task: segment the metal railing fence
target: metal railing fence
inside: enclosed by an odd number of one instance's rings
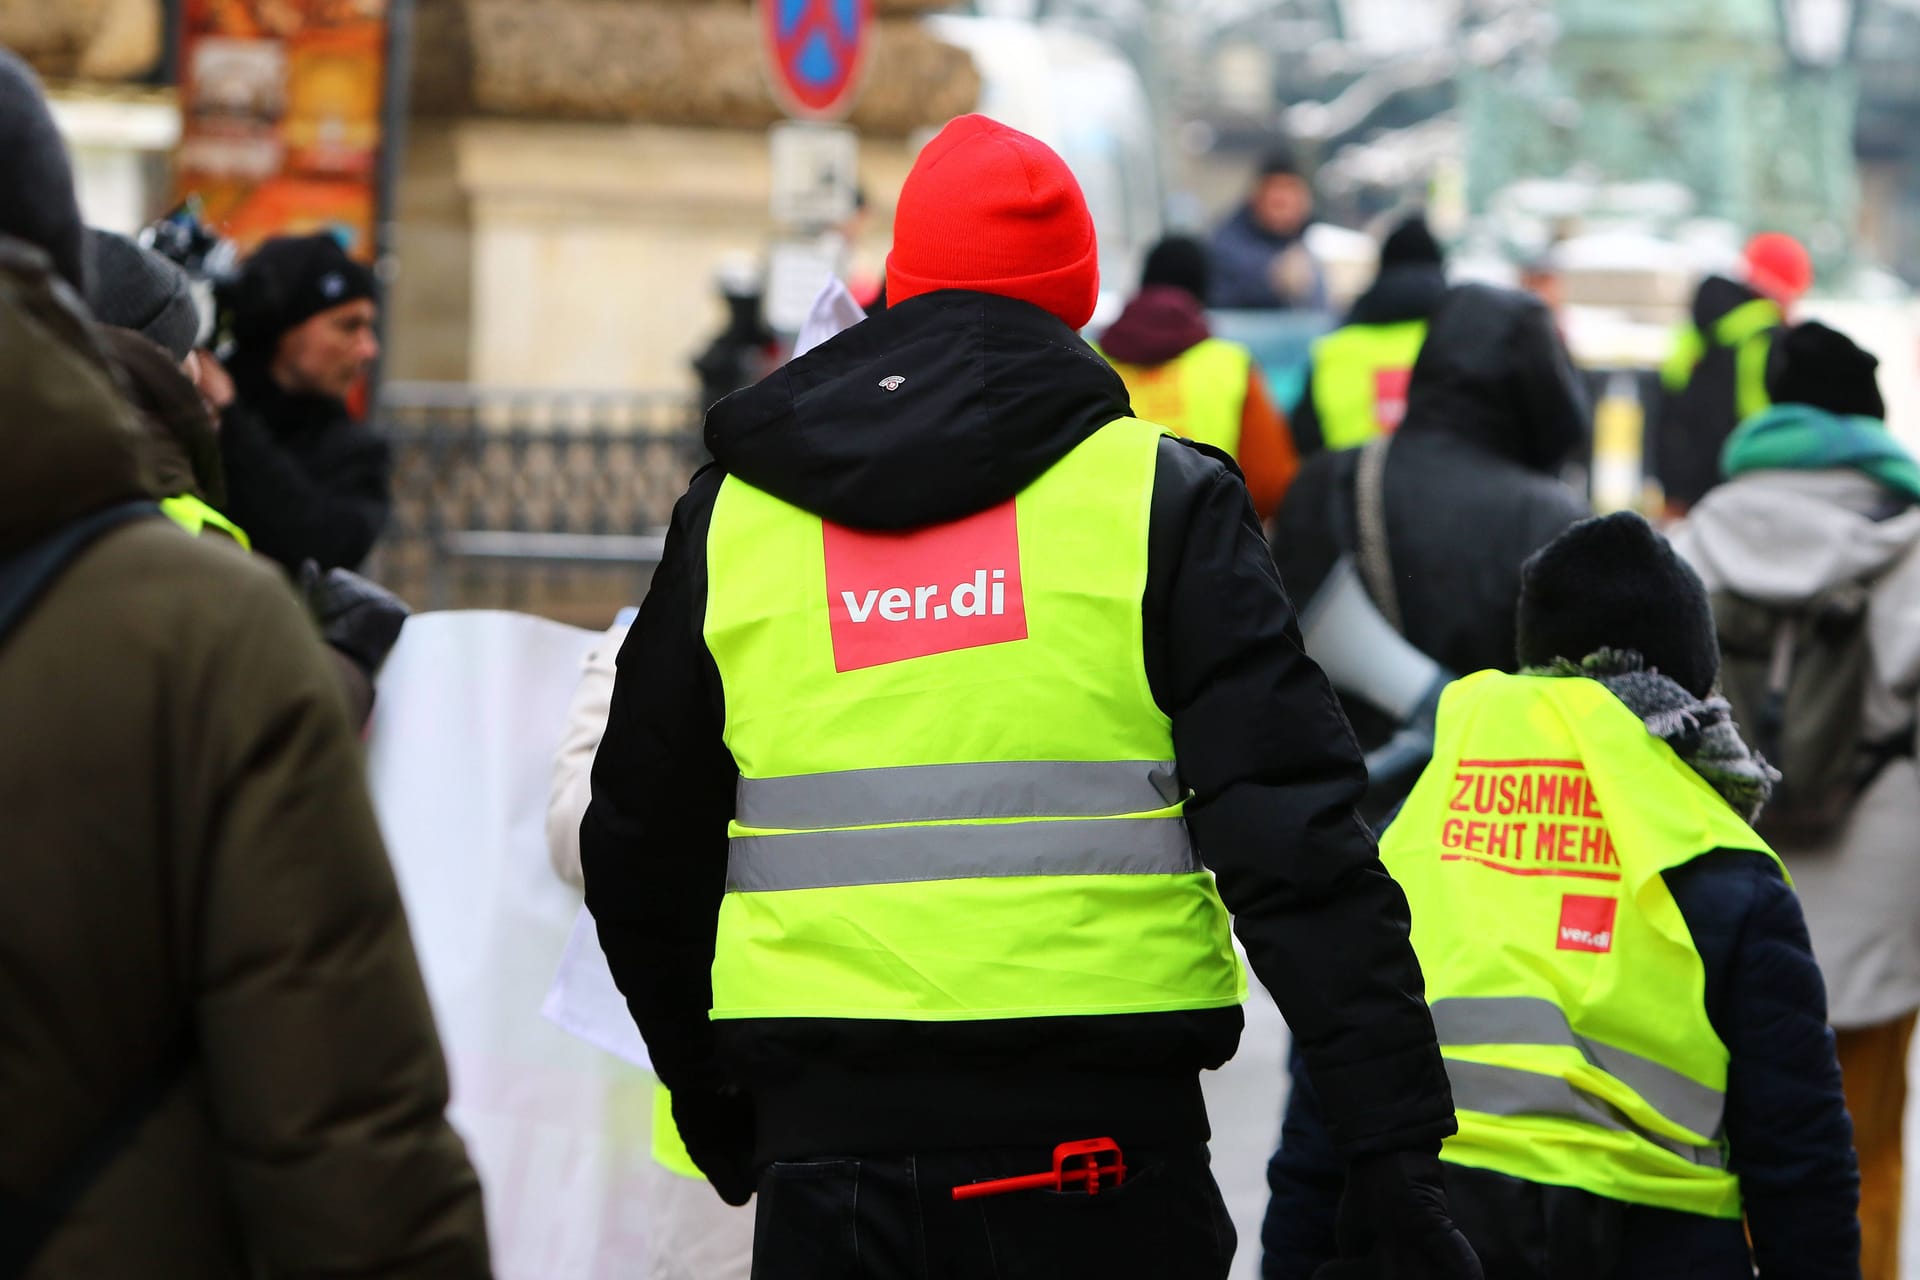
[[[375,420],[393,450],[392,515],[368,571],[420,609],[508,607],[585,625],[604,626],[618,608],[638,600],[651,573],[674,502],[705,455],[699,440],[700,413],[693,397],[677,394],[493,389],[461,385],[399,382],[384,387]]]

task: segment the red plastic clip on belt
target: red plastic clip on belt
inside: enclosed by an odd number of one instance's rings
[[[1111,1137],[1058,1144],[1054,1150],[1053,1171],[978,1182],[954,1187],[951,1196],[956,1201],[1041,1189],[1059,1191],[1084,1189],[1088,1195],[1098,1194],[1103,1187],[1117,1187],[1125,1183],[1126,1169],[1121,1150]]]

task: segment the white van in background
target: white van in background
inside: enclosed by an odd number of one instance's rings
[[[1089,202],[1099,242],[1101,294],[1092,327],[1096,330],[1113,319],[1135,287],[1144,255],[1163,231],[1163,194],[1153,121],[1144,86],[1130,62],[1109,44],[1074,30],[1006,18],[936,15],[922,19],[935,37],[969,52],[983,80],[977,111],[1036,137],[1053,147],[1071,167]]]

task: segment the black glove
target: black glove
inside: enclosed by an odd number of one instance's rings
[[[306,560],[301,566],[299,585],[326,643],[348,657],[371,679],[378,672],[398,638],[410,610],[399,597],[370,580],[338,567],[322,574],[313,560]]]
[[[1314,1280],[1483,1280],[1483,1271],[1472,1249],[1450,1218],[1438,1155],[1424,1151],[1395,1151],[1359,1156],[1351,1163],[1336,1229],[1341,1258],[1317,1270]]]
[[[673,1118],[689,1156],[728,1205],[743,1206],[752,1198],[757,1180],[753,1159],[755,1128],[753,1103],[745,1093],[730,1088],[718,1090],[693,1088],[671,1092]]]

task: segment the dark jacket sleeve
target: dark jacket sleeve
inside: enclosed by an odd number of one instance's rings
[[[721,1086],[708,1015],[718,912],[724,895],[728,824],[733,814],[737,769],[722,740],[723,713],[717,672],[700,636],[705,598],[705,537],[722,473],[712,468],[699,475],[674,511],[661,562],[620,653],[607,727],[592,766],[591,797],[579,834],[587,901],[615,982],[626,999],[662,1081],[677,1091]]]
[[[1176,758],[1191,796],[1186,813],[1201,856],[1212,870],[1257,974],[1272,991],[1313,1074],[1336,1143],[1345,1154],[1436,1145],[1455,1128],[1450,1095],[1409,934],[1408,902],[1379,861],[1372,837],[1354,810],[1367,784],[1359,749],[1324,674],[1303,654],[1293,612],[1248,500],[1223,454],[1170,439],[1161,445],[1154,497],[1146,602],[1146,657],[1156,699],[1171,718]]]
[[[1756,1262],[1762,1278],[1857,1280],[1859,1274],[1858,1172],[1832,1032],[1827,1024],[1824,981],[1810,946],[1801,906],[1772,861],[1752,852],[1721,850],[1667,873],[1666,880],[1694,938],[1707,972],[1706,1003],[1710,1021],[1731,1054],[1725,1120],[1731,1168],[1739,1177]]]
[[[275,441],[268,427],[247,407],[237,402],[222,415],[221,444],[229,500],[228,510],[252,540],[255,550],[295,570],[303,559],[316,559],[321,569],[355,568],[366,559],[386,522],[389,508],[390,454],[384,441],[360,428],[343,422],[338,430],[358,433],[350,448],[343,444],[324,475],[316,475]]]

